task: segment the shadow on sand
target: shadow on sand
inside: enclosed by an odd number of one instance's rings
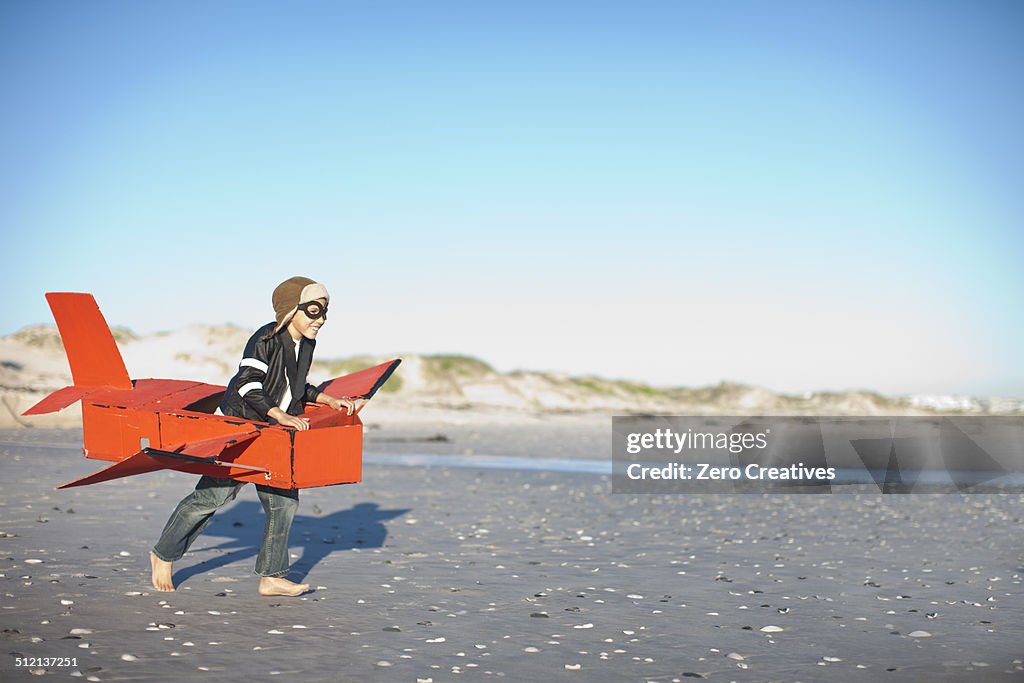
[[[288,578],[301,582],[316,564],[333,552],[353,549],[382,547],[388,532],[383,522],[407,513],[410,509],[381,509],[377,503],[360,503],[349,509],[325,515],[296,514],[289,538],[289,552],[301,551],[301,558],[293,564]],[[243,501],[217,513],[202,534],[230,539],[218,545],[199,549],[198,554],[219,553],[214,557],[181,569],[174,573],[173,581],[176,586],[194,576],[249,558],[255,559],[261,545],[265,518],[261,504],[253,501]]]

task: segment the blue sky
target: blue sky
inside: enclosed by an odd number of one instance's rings
[[[4,233],[5,296],[0,298],[0,335],[50,318],[42,293],[56,290],[93,291],[110,322],[148,331],[227,321],[253,328],[270,319],[269,292],[277,282],[296,273],[321,279],[332,292],[332,312],[317,353],[459,352],[480,356],[502,369],[550,369],[642,380],[661,385],[741,381],[788,391],[865,388],[891,393],[938,392],[1024,395],[1024,268],[1024,6],[1014,2],[633,2],[135,3],[26,2],[0,4],[0,73],[6,104],[0,111],[0,224]]]

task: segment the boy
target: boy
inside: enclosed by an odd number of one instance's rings
[[[322,403],[338,410],[345,408],[351,415],[357,404],[352,400],[335,398],[321,392],[306,382],[318,331],[326,323],[329,294],[323,285],[308,278],[296,276],[284,281],[274,290],[272,298],[276,321],[259,328],[247,342],[238,371],[229,383],[218,410],[220,414],[282,425],[299,430],[309,429],[308,419],[301,417],[306,402]],[[179,503],[169,519],[160,538],[151,551],[152,584],[158,591],[173,591],[172,563],[181,558],[218,509],[235,498],[243,483],[229,479],[202,476],[194,491]],[[261,595],[299,595],[309,589],[308,584],[293,583],[284,577],[288,572],[288,535],[298,504],[298,490],[257,485],[257,492],[265,512],[264,535],[255,570],[261,577],[258,590]]]

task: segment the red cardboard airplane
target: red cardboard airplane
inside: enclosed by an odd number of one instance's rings
[[[64,484],[58,488],[78,486],[164,469],[221,477],[285,488],[306,488],[360,482],[362,458],[362,424],[357,413],[350,415],[321,404],[307,404],[303,416],[309,418],[310,430],[300,431],[277,425],[214,414],[226,388],[193,381],[164,379],[131,379],[108,326],[91,293],[49,293],[45,295],[53,313],[68,358],[74,384],[54,392],[25,412],[24,416],[51,413],[82,400],[84,456],[115,463],[91,475]],[[318,389],[337,398],[370,399],[400,364],[400,358],[322,383]]]

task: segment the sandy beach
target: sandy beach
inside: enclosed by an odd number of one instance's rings
[[[0,665],[0,679],[27,680],[32,674],[102,681],[263,680],[276,676],[305,681],[445,681],[461,679],[620,681],[1010,680],[1024,678],[1024,608],[1019,495],[806,496],[758,495],[612,496],[608,476],[582,473],[390,465],[386,458],[403,453],[489,454],[573,458],[605,457],[608,435],[597,418],[537,421],[526,429],[507,423],[444,423],[428,417],[401,423],[369,423],[363,484],[304,490],[290,543],[294,577],[309,582],[314,590],[299,598],[259,597],[252,568],[262,532],[262,511],[251,486],[219,514],[175,570],[176,593],[158,593],[149,584],[147,552],[175,503],[193,487],[194,476],[165,472],[62,491],[52,487],[98,468],[81,456],[78,430],[11,430],[0,432],[4,484],[0,508],[3,602],[0,623],[7,653]],[[71,666],[15,666],[16,658],[74,658]]]
[[[0,683],[41,680],[144,683],[919,683],[1024,681],[1024,2],[0,2],[3,291],[0,297]],[[283,526],[295,510],[292,493],[266,495],[269,524],[255,486],[207,520],[177,514],[170,536],[196,540],[171,569],[150,557],[178,503],[191,493],[202,471],[301,491],[281,574]],[[191,500],[230,495],[225,484]]]

